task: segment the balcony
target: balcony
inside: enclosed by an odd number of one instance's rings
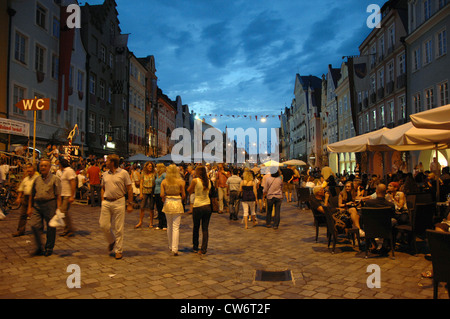
[[[395,87],[394,82],[395,81],[391,81],[387,83],[386,88],[386,92],[388,95],[392,93],[393,92]]]
[[[397,89],[401,89],[401,88],[405,87],[406,83],[406,74],[402,74],[397,77]]]
[[[378,99],[380,99],[384,98],[384,87],[380,87],[377,91],[378,97]]]

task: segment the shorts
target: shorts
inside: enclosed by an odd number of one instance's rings
[[[294,184],[290,183],[283,183],[283,191],[286,192],[292,192],[294,188]]]
[[[155,209],[154,208],[154,204],[155,202],[153,194],[143,194],[143,198],[140,204],[140,208],[143,209],[147,207],[148,208],[151,210]]]

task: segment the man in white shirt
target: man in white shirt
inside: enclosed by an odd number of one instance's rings
[[[125,215],[125,206],[128,213],[133,212],[133,195],[131,178],[127,171],[119,167],[120,160],[117,155],[109,155],[106,160],[106,166],[108,170],[102,174],[102,190],[101,192],[102,204],[99,223],[102,230],[108,243],[108,250],[111,251],[115,248],[115,259],[121,259],[123,255],[123,239]],[[128,206],[125,205],[125,195],[128,194]]]
[[[7,175],[9,172],[10,167],[6,162],[6,160],[2,158],[0,162],[0,186],[4,186],[2,185],[6,182],[7,176]]]
[[[70,237],[74,236],[74,230],[71,217],[69,211],[71,203],[75,200],[75,196],[77,181],[77,177],[75,172],[70,166],[69,161],[65,158],[59,158],[60,166],[62,174],[60,178],[61,182],[61,198],[62,200],[60,209],[63,214],[65,214],[64,223],[65,221],[65,227],[63,233],[60,234],[60,236],[66,236]]]
[[[27,220],[28,216],[27,212],[29,199],[30,199],[32,187],[35,180],[39,173],[37,173],[34,167],[30,162],[26,166],[25,176],[18,188],[18,196],[16,200],[17,204],[21,203],[21,209],[19,219],[18,227],[16,232],[11,236],[16,237],[24,235],[26,228]]]

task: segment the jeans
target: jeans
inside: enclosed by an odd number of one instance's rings
[[[273,226],[274,228],[278,228],[280,221],[280,212],[282,199],[274,197],[267,200],[267,206],[266,221],[266,225],[270,225],[272,222],[272,211],[274,205],[275,207],[275,215],[273,219]]]
[[[92,207],[97,206],[101,206],[101,186],[100,184],[96,185],[92,185],[91,183],[90,188],[90,197],[91,205]],[[97,196],[95,198],[95,192],[97,192]],[[96,206],[95,201],[97,199],[97,204]]]
[[[199,242],[199,230],[201,224],[202,232],[202,240],[201,251],[204,255],[207,250],[209,236],[208,231],[210,219],[212,214],[210,205],[204,205],[206,206],[194,207],[193,210],[193,250],[198,252]]]
[[[154,197],[158,214],[158,227],[162,229],[165,228],[167,228],[167,225],[166,214],[163,212],[162,211],[164,204],[160,195],[161,194],[155,194]]]
[[[54,247],[55,243],[56,233],[56,228],[47,225],[54,216],[56,212],[57,204],[56,199],[42,202],[35,201],[34,203],[35,211],[32,216],[31,223],[31,227],[35,238],[36,244],[38,251],[43,249],[41,236],[42,237],[43,232],[44,222],[45,221],[47,228],[46,239],[46,243],[44,249],[52,251]]]
[[[230,191],[229,198],[229,205],[230,219],[238,220],[239,208],[239,202],[240,204],[239,196],[239,192],[237,191]]]

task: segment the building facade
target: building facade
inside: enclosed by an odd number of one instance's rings
[[[34,111],[23,111],[14,106],[23,99],[46,98],[51,100],[50,111],[36,111],[36,145],[38,149],[44,149],[47,143],[67,145],[69,132],[77,125],[79,133],[85,126],[85,95],[83,86],[77,93],[76,88],[79,82],[79,74],[84,75],[85,71],[86,52],[80,39],[79,29],[71,29],[63,28],[66,22],[64,18],[65,7],[50,0],[41,0],[31,4],[19,1],[10,1],[10,9],[16,13],[12,18],[10,34],[11,41],[9,66],[10,70],[9,81],[9,89],[8,114],[10,119],[30,123],[30,131],[32,136]],[[83,150],[81,133],[74,137],[73,144],[79,144]],[[63,4],[77,3],[73,1],[63,1]]]
[[[129,155],[142,154],[146,154],[146,111],[148,107],[146,101],[146,77],[147,71],[144,65],[137,59],[133,53],[130,53],[130,64],[129,68],[130,74],[129,103],[129,138],[128,142],[129,146]]]
[[[450,2],[447,0],[427,0],[423,1],[408,1],[408,21],[409,33],[406,39],[407,54],[408,59],[407,68],[407,88],[408,114],[412,114],[445,105],[449,104],[449,97],[450,59],[448,49],[448,33],[450,29]],[[434,154],[429,151],[411,152],[411,163],[415,164],[422,162],[424,167],[428,168]],[[439,158],[442,166],[448,165],[449,153],[445,150],[440,152]]]
[[[127,45],[128,35],[122,34],[119,26],[118,13],[116,9],[117,5],[114,0],[106,0],[100,5],[93,5],[85,4],[82,8],[82,23],[81,28],[82,40],[87,52],[86,74],[87,78],[87,103],[86,107],[87,129],[86,141],[90,153],[98,156],[114,153],[124,156],[128,156],[128,139],[129,107],[128,103],[129,73],[129,57]]]
[[[171,153],[172,148],[175,144],[175,142],[171,140],[172,133],[175,128],[176,116],[176,104],[166,95],[158,88],[157,98],[158,104],[158,144],[157,155],[158,157],[166,155]]]

